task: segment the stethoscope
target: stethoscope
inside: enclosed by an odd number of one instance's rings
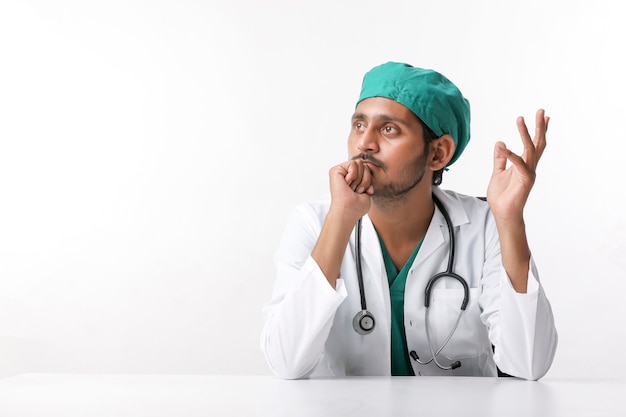
[[[458,327],[462,315],[466,308],[469,301],[469,287],[465,279],[453,272],[453,268],[455,251],[455,239],[449,215],[447,211],[439,199],[433,193],[433,199],[445,219],[449,235],[449,257],[446,271],[437,274],[430,278],[426,286],[424,302],[425,310],[425,327],[428,346],[431,354],[431,358],[425,361],[421,360],[414,350],[409,353],[412,359],[423,365],[433,362],[441,369],[446,370],[456,369],[462,365],[458,360],[447,366],[438,363],[437,356],[445,347]],[[462,284],[464,291],[464,296],[456,322],[440,347],[435,351],[432,344],[429,329],[429,311],[431,290],[436,282],[443,277],[454,278]],[[356,266],[359,289],[360,293],[361,309],[355,316],[353,320],[353,326],[355,331],[362,335],[366,335],[372,332],[375,326],[375,319],[372,313],[367,310],[363,281],[362,267],[361,262],[361,229],[362,219],[359,219],[355,227],[356,259]]]

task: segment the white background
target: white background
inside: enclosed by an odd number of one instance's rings
[[[288,215],[299,202],[327,193],[327,169],[346,159],[346,139],[363,72],[390,59],[439,70],[456,83],[472,103],[472,140],[463,156],[444,177],[444,187],[470,194],[484,194],[489,179],[493,143],[500,139],[521,150],[514,119],[521,114],[534,126],[534,112],[542,106],[551,118],[548,145],[526,213],[529,237],[556,319],[561,341],[549,377],[624,375],[625,371],[626,273],[623,157],[625,112],[624,16],[618,1],[379,1],[120,1],[1,1],[0,6],[0,376],[24,372],[269,374],[258,345],[263,305],[269,300],[274,272],[272,257]]]

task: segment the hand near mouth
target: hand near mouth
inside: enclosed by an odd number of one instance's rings
[[[371,168],[366,160],[358,159],[352,159],[330,169],[330,188],[332,200],[331,206],[331,210],[338,209],[342,211],[346,210],[349,220],[354,222],[368,212],[371,204],[371,196],[374,192]]]
[[[330,169],[329,174],[330,180],[331,204],[316,244],[311,254],[312,258],[315,260],[333,288],[336,284],[344,251],[356,222],[368,212],[371,206],[371,196],[374,192],[370,167],[363,159],[352,159]]]

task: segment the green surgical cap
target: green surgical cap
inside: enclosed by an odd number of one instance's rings
[[[364,75],[360,96],[357,105],[363,100],[374,97],[383,97],[396,101],[409,109],[431,129],[438,137],[448,133],[455,141],[455,152],[448,166],[454,163],[459,157],[470,140],[470,107],[469,102],[455,85],[443,75],[433,70],[414,67],[406,63],[388,62],[372,69]]]

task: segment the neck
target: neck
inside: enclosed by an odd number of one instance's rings
[[[417,187],[401,197],[392,201],[377,201],[376,197],[372,201],[372,205],[368,214],[380,237],[388,248],[414,246],[422,239],[428,228],[434,212],[434,203],[432,197],[432,187]]]

